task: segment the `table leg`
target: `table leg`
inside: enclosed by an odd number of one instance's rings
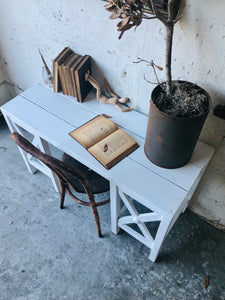
[[[120,198],[118,192],[118,188],[114,183],[110,182],[110,198],[111,216],[111,229],[114,234],[118,234],[119,230],[118,224],[118,220],[120,211]]]
[[[112,183],[110,187],[111,191],[111,208],[112,228],[112,232],[118,233],[120,227],[121,228],[128,233],[152,250],[151,251],[149,258],[153,263],[156,260],[161,246],[171,226],[173,220],[172,216],[168,216],[167,214],[155,212],[148,208],[150,212],[139,213],[135,206],[132,199],[130,198],[117,187]],[[160,222],[154,239],[151,233],[149,228],[145,224],[151,222]],[[122,201],[127,210],[128,215],[122,216],[120,214],[120,202]],[[136,224],[139,228],[139,232],[134,228],[130,227],[131,224]],[[138,202],[138,199],[135,200]]]
[[[22,157],[28,170],[31,174],[33,174],[38,170],[32,164],[31,165],[27,156],[27,153],[18,146],[17,146]],[[21,135],[24,136],[24,133],[22,128],[14,123],[8,116],[4,115],[4,117],[9,128],[11,132],[17,132]]]
[[[160,248],[163,242],[166,237],[170,225],[171,219],[164,216],[163,217],[161,221],[155,237],[154,241],[152,245],[152,247],[149,258],[152,262],[155,262],[159,253]]]
[[[45,165],[39,161],[33,160],[33,157],[29,154],[27,153],[18,146],[18,148],[24,161],[26,166],[27,166],[28,170],[31,174],[33,174],[38,170],[47,175],[51,180],[56,191],[59,192],[59,186],[57,178],[53,172]],[[43,152],[49,155],[51,155],[51,154],[48,143],[39,136],[35,134],[30,132],[34,137],[31,143]],[[24,136],[24,131],[13,119],[6,115],[4,115],[4,117],[9,128],[11,132],[17,132],[21,135]],[[27,130],[28,132],[30,131],[25,128],[23,129]]]

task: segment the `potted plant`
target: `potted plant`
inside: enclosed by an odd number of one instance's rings
[[[158,19],[165,25],[166,33],[166,48],[165,59],[166,81],[157,85],[152,92],[144,151],[149,160],[162,167],[169,168],[176,168],[185,165],[191,158],[195,146],[208,113],[210,105],[210,98],[205,90],[193,83],[185,81],[172,81],[171,68],[172,47],[174,26],[180,19],[179,14],[180,12],[181,0],[107,0],[108,4],[105,5],[106,9],[111,12],[110,19],[120,18],[121,20],[117,25],[119,31],[121,32],[119,38],[130,28],[139,26],[143,19]],[[153,61],[151,66],[155,67]]]

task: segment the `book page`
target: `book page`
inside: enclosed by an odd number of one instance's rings
[[[70,135],[86,148],[86,149],[94,145],[117,129],[117,127],[115,123],[108,119],[102,116],[98,116],[80,127],[71,132]]]
[[[104,166],[109,167],[111,166],[113,161],[117,161],[117,157],[118,158],[124,157],[132,151],[139,147],[134,139],[130,137],[127,133],[120,129],[117,130],[87,150],[95,157],[95,158],[101,162]],[[124,156],[122,155],[125,154]]]

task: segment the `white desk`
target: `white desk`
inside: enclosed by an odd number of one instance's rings
[[[109,180],[110,184],[111,208],[111,220],[112,232],[117,234],[120,227],[151,249],[149,260],[155,261],[163,241],[166,236],[179,216],[185,209],[195,190],[215,150],[204,143],[198,142],[191,161],[184,167],[176,169],[163,169],[151,163],[146,157],[143,150],[147,121],[147,117],[135,111],[122,113],[112,106],[98,103],[93,94],[90,94],[84,103],[78,103],[74,98],[60,94],[53,93],[49,88],[38,83],[1,107],[2,112],[11,131],[16,131],[23,135],[23,129],[27,130],[34,136],[33,144],[49,154],[48,142],[78,160]],[[97,115],[102,113],[112,116],[112,120],[131,135],[141,147],[131,154],[109,170],[107,170],[78,143],[68,133]],[[33,174],[37,168],[50,177],[57,191],[57,183],[55,177],[47,168],[33,160],[20,149],[28,170]],[[154,239],[145,222],[161,222]],[[143,213],[137,212],[137,202],[141,203],[148,210]],[[131,224],[136,224],[139,230],[135,230]],[[121,200],[124,206],[121,210]],[[132,201],[130,197],[136,200]]]

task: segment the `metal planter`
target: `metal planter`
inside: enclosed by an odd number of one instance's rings
[[[193,118],[185,118],[172,116],[160,111],[154,103],[161,88],[158,85],[152,92],[150,108],[144,150],[146,155],[149,160],[158,166],[171,169],[180,167],[188,163],[191,158],[193,152],[203,126],[209,111],[209,110],[200,116]],[[210,98],[206,91],[198,87],[203,93],[207,95],[210,104]]]

